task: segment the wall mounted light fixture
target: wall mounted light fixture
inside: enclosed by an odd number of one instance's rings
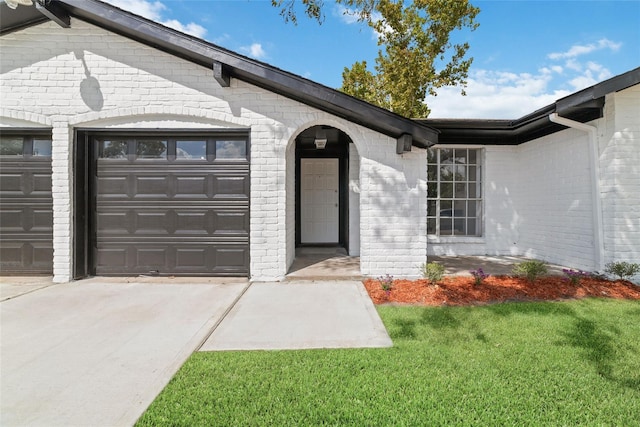
[[[320,127],[316,130],[316,133],[314,143],[317,149],[323,149],[325,148],[327,143],[327,139],[326,130]]]

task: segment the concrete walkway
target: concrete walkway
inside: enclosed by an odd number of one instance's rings
[[[1,278],[3,300],[0,304],[1,340],[0,426],[130,426],[134,423],[194,350],[265,349],[284,349],[392,346],[391,341],[361,281],[311,281],[250,284],[245,280],[220,283],[219,279],[95,278],[67,284],[53,284],[48,277],[20,282],[15,278]]]
[[[339,281],[291,281],[280,283],[253,283],[202,347],[200,351],[229,350],[266,350],[370,347],[389,347],[393,345],[380,318],[362,283],[358,281]]]

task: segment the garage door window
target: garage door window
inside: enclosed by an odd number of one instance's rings
[[[52,147],[52,143],[50,139],[33,139],[33,156],[42,157],[51,157]]]
[[[99,147],[99,157],[103,159],[126,159],[128,151],[128,141],[120,140],[105,140],[100,142]]]
[[[176,143],[176,158],[179,160],[207,160],[207,144],[206,140],[177,140]]]
[[[51,157],[51,139],[14,136],[2,136],[0,139],[0,155],[2,156]]]
[[[136,152],[137,159],[162,159],[167,157],[167,141],[159,140],[147,140],[145,141],[137,141],[137,145]]]
[[[246,142],[243,140],[216,140],[216,159],[227,159],[242,160],[246,159]]]
[[[209,162],[232,162],[241,161],[246,162],[248,158],[248,142],[246,138],[230,139],[219,139],[215,138],[199,139],[106,139],[98,141],[98,155],[100,159],[137,161],[154,160],[180,161]],[[7,146],[7,151],[12,151],[11,147]]]

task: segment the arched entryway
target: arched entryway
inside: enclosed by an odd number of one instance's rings
[[[358,182],[359,170],[358,153],[350,137],[344,132],[334,127],[326,125],[318,125],[308,128],[295,138],[295,261],[291,266],[288,275],[293,278],[304,278],[309,275],[327,277],[360,277],[359,254],[353,252],[359,251],[359,194],[354,192],[354,182]]]
[[[296,247],[322,246],[327,247],[340,247],[349,250],[349,146],[351,139],[343,132],[333,127],[320,125],[309,128],[301,133],[296,139]]]

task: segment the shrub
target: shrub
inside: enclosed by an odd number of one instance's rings
[[[445,270],[444,266],[435,262],[428,263],[424,263],[420,266],[420,270],[422,275],[428,282],[432,286],[436,285],[443,278]]]
[[[544,275],[548,273],[547,265],[545,262],[536,260],[529,260],[518,264],[514,267],[512,271],[514,275],[524,277],[530,282],[534,282],[537,278]]]
[[[482,268],[477,268],[479,269],[470,271],[470,274],[474,277],[474,281],[475,285],[479,285],[483,283],[484,280],[490,276],[489,274],[485,273],[484,272]]]
[[[577,286],[580,282],[580,280],[584,277],[589,277],[592,275],[591,274],[580,270],[566,269],[562,269],[563,272],[572,285]]]
[[[381,287],[385,292],[388,297],[393,287],[394,281],[393,276],[386,274],[385,276],[381,276],[377,278],[378,282],[379,282]]]
[[[605,273],[616,276],[621,280],[630,278],[636,274],[640,273],[640,265],[636,263],[620,262],[611,262],[605,265]]]

